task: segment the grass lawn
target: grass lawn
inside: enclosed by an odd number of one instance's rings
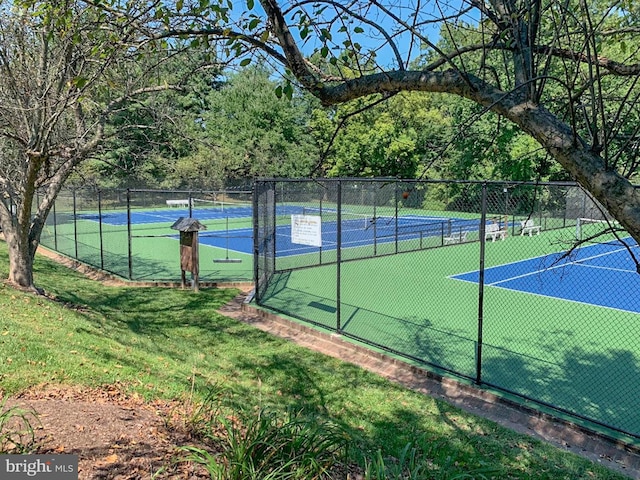
[[[305,349],[218,314],[217,309],[238,293],[233,290],[206,289],[197,293],[171,289],[104,286],[39,256],[35,268],[36,283],[57,301],[14,290],[6,284],[0,284],[0,382],[2,395],[16,394],[37,384],[96,386],[117,383],[124,389],[148,399],[204,400],[211,389],[225,389],[238,406],[268,408],[277,412],[290,409],[312,413],[345,425],[352,439],[354,460],[373,459],[377,455],[399,458],[408,442],[429,455],[432,474],[426,478],[616,479],[625,477],[578,457],[508,430],[436,400],[402,388],[365,370]],[[6,245],[0,241],[0,277],[6,278],[8,266]]]

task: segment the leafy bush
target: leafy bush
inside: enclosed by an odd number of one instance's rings
[[[365,471],[362,480],[418,480],[427,478],[433,480],[460,480],[473,479],[478,480],[495,477],[500,472],[495,469],[475,469],[470,473],[451,474],[451,468],[446,468],[447,464],[455,462],[449,455],[450,451],[436,444],[431,444],[428,451],[423,451],[410,441],[403,449],[397,457],[383,457],[381,450],[378,450],[372,459],[365,459]]]
[[[213,480],[258,480],[311,479],[332,478],[331,471],[342,465],[346,457],[350,436],[344,427],[328,419],[298,411],[291,411],[285,414],[280,414],[262,407],[243,409],[225,414],[220,406],[210,401],[211,410],[217,415],[207,416],[201,408],[191,424],[196,428],[194,432],[208,447],[187,446],[183,449],[190,454],[185,459],[204,465]]]
[[[3,398],[0,402],[0,454],[28,453],[35,446],[35,432],[32,424],[37,420],[34,412],[14,406],[7,406],[8,398]]]

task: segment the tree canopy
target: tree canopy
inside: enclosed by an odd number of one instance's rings
[[[240,3],[218,0],[159,2],[0,0],[0,224],[10,247],[10,281],[23,286],[33,286],[31,264],[44,222],[62,185],[73,175],[103,175],[106,164],[115,182],[127,181],[130,174],[168,187],[215,169],[226,175],[289,174],[505,177],[524,180],[567,178],[578,180],[636,239],[640,241],[640,193],[634,186],[640,151],[640,32],[638,4],[629,0],[566,1],[542,0],[464,0],[458,3],[415,0],[291,1],[263,0]],[[224,67],[244,68],[259,59],[280,73],[279,85],[262,65],[234,77]],[[213,78],[224,71],[225,96]],[[167,116],[167,106],[177,107],[178,116]],[[197,88],[187,93],[188,80]],[[124,173],[119,180],[114,169]]]
[[[9,281],[23,287],[33,287],[32,263],[45,220],[61,187],[81,163],[98,153],[106,138],[113,134],[109,127],[119,124],[117,119],[131,115],[131,103],[152,94],[181,86],[158,81],[154,73],[163,64],[175,56],[181,48],[180,44],[155,41],[140,27],[158,24],[154,9],[144,2],[134,2],[123,5],[93,4],[79,1],[65,2],[29,1],[0,1],[0,163],[0,224],[10,252]]]
[[[601,0],[596,2],[536,0],[465,0],[456,5],[444,2],[357,0],[350,2],[260,0],[258,4],[248,0],[246,9],[213,13],[217,22],[213,28],[202,24],[199,33],[225,37],[233,52],[247,55],[258,51],[283,67],[290,79],[318,98],[325,105],[337,105],[359,98],[374,101],[406,91],[452,94],[475,103],[483,112],[492,112],[534,139],[546,153],[606,207],[636,239],[640,240],[640,195],[630,181],[636,176],[640,137],[637,119],[640,96],[640,30],[637,4],[629,0]],[[417,68],[413,63],[418,53],[422,62]],[[319,54],[326,62],[309,61]],[[439,39],[433,40],[433,32],[439,32]]]

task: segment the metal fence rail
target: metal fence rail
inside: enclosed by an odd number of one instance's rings
[[[423,365],[520,397],[599,429],[637,441],[640,436],[640,418],[636,413],[636,400],[640,395],[640,321],[640,277],[629,253],[638,247],[598,203],[573,183],[526,183],[421,181],[389,179],[256,180],[252,190],[209,191],[68,189],[59,194],[41,237],[42,245],[95,267],[133,281],[180,282],[179,242],[170,227],[179,217],[195,217],[208,228],[201,232],[200,281],[255,281],[257,303]],[[234,262],[219,262],[231,252]]]
[[[640,301],[637,294],[640,282],[627,248],[638,248],[599,204],[574,183],[424,182],[382,179],[266,180],[256,181],[254,242],[256,303],[402,357],[536,403],[541,408],[560,412],[589,427],[634,439],[640,438],[640,422],[635,405],[640,393],[639,371],[640,359]]]
[[[212,191],[156,190],[137,189],[119,190],[78,188],[64,190],[59,194],[46,222],[41,238],[42,245],[89,265],[132,281],[167,282],[179,282],[181,276],[179,250],[177,235],[170,227],[179,217],[195,217],[207,226],[207,231],[202,233],[201,240],[212,239],[210,248],[202,249],[200,280],[204,282],[253,281],[253,260],[250,250],[237,256],[237,262],[215,263],[216,259],[223,258],[234,245],[241,242],[250,245],[252,241],[252,191],[242,190]]]

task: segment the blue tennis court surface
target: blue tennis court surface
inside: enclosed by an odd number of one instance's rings
[[[210,220],[241,219],[239,218],[250,219],[253,215],[253,209],[251,205],[243,205],[239,206],[231,204],[224,207],[198,208],[194,207],[190,212],[188,208],[180,208],[149,210],[140,210],[132,209],[130,213],[131,219],[131,224],[136,225],[169,222],[173,222],[182,217],[187,217],[191,216],[199,220]],[[104,212],[100,215],[96,213],[84,214],[79,214],[78,218],[97,222],[101,219],[104,224],[116,226],[126,226],[128,222],[128,217],[127,212],[119,211],[117,212]],[[299,206],[278,206],[277,215],[303,214],[303,207]]]
[[[485,270],[485,285],[488,286],[513,290],[636,313],[640,313],[640,276],[627,248],[619,243],[613,244],[597,244],[579,248],[569,256],[564,257],[559,253],[489,268]],[[479,270],[453,276],[450,278],[477,283],[479,278]],[[631,241],[627,241],[636,257],[640,253],[638,245]]]
[[[479,223],[477,219],[468,219],[445,217],[413,216],[397,217],[367,217],[365,214],[342,220],[341,225],[342,248],[358,247],[431,237],[442,237],[450,234],[453,230],[477,231]],[[337,221],[323,221],[321,231],[322,247],[317,247],[293,243],[291,239],[291,224],[276,226],[276,251],[278,256],[282,257],[305,254],[310,254],[337,249]],[[200,243],[226,249],[228,237],[230,251],[249,254],[253,253],[252,228],[229,230],[228,236],[226,231],[208,233],[203,231],[200,236]]]

